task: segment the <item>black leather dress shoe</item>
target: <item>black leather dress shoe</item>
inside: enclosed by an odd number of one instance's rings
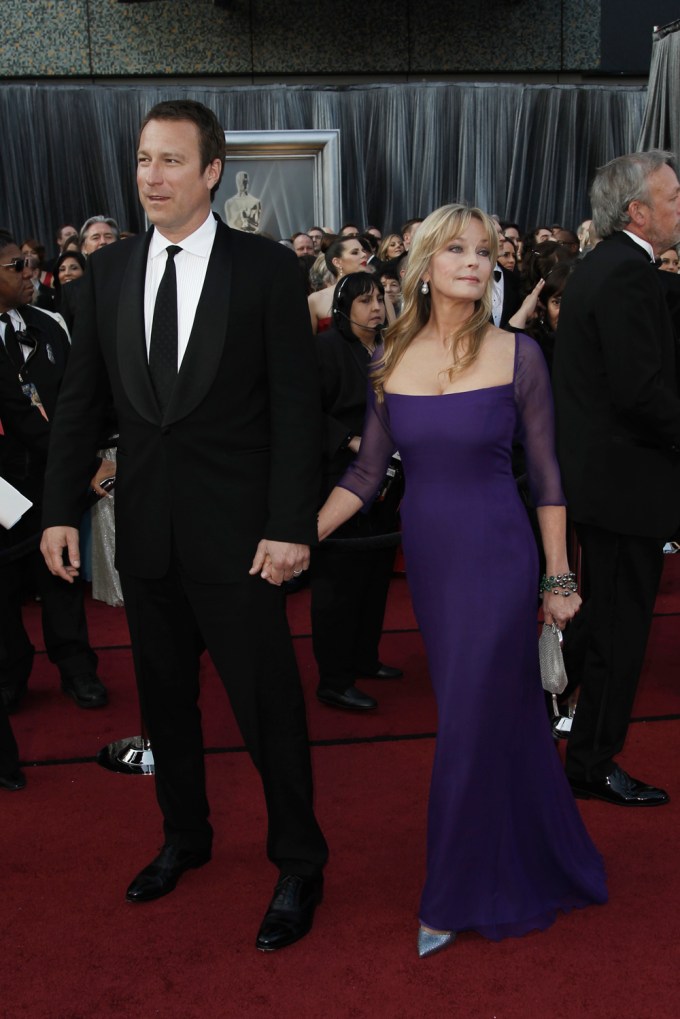
[[[8,774],[0,776],[0,787],[9,791],[18,791],[22,789],[26,786],[26,777],[18,767]]]
[[[373,709],[377,707],[377,701],[373,698],[363,693],[354,686],[350,686],[345,691],[341,692],[326,688],[319,688],[317,691],[317,698],[327,706],[356,711],[364,711]]]
[[[198,868],[210,861],[211,851],[185,850],[171,844],[165,844],[156,858],[138,874],[127,890],[126,899],[132,902],[144,902],[160,898],[173,890],[182,874],[189,869]]]
[[[377,670],[370,672],[363,672],[359,673],[366,678],[381,679],[395,679],[403,677],[403,670],[380,663]]]
[[[4,684],[0,686],[0,696],[8,714],[13,714],[18,708],[22,700],[27,692],[28,686],[27,682],[12,684]]]
[[[273,897],[265,915],[256,939],[256,947],[262,951],[274,951],[294,943],[306,935],[311,930],[316,906],[323,900],[323,879],[320,875],[314,878],[306,878],[294,875],[282,875],[276,885]]]
[[[104,706],[108,703],[108,693],[103,684],[95,674],[85,674],[73,677],[62,678],[61,689],[73,699],[80,708],[96,708]]]
[[[613,770],[605,779],[591,782],[569,780],[575,797],[583,799],[596,798],[613,804],[625,806],[658,806],[669,802],[669,796],[664,790],[642,783],[629,775],[616,764]]]

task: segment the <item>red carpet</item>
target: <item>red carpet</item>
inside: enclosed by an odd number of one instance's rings
[[[680,693],[677,682],[680,557],[668,558],[649,653],[635,711],[636,717],[656,719],[632,725],[622,764],[641,777],[665,782],[674,801],[661,810],[623,810],[589,801],[581,804],[583,816],[608,865],[610,904],[560,917],[550,931],[496,944],[463,934],[451,950],[421,962],[415,954],[416,912],[423,873],[425,803],[435,718],[422,651],[403,580],[393,582],[382,658],[407,669],[403,681],[362,683],[381,700],[378,711],[364,718],[325,709],[315,701],[306,591],[288,599],[308,700],[319,815],[331,846],[325,899],[310,937],[272,957],[255,952],[253,940],[276,875],[263,853],[263,805],[257,778],[244,752],[209,754],[207,765],[216,839],[214,860],[200,871],[190,872],[168,898],[138,908],[124,902],[125,885],[160,845],[160,829],[151,779],[114,776],[91,761],[98,748],[111,740],[139,732],[139,722],[121,612],[93,604],[90,614],[93,643],[102,649],[100,673],[111,689],[111,707],[98,712],[82,712],[59,692],[55,673],[43,654],[37,657],[30,695],[13,723],[24,761],[43,763],[27,769],[29,787],[19,794],[0,794],[0,851],[5,877],[2,900],[4,937],[0,965],[0,1016],[4,1019],[107,1019],[123,1015],[169,1019],[262,1019],[455,1016],[466,1019],[674,1019],[677,1015],[677,945],[680,938],[677,838],[680,797]],[[206,664],[203,705],[207,746],[239,748],[240,742],[212,668]]]

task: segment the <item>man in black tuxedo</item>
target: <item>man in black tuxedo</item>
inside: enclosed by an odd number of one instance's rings
[[[0,438],[0,474],[34,504],[10,530],[0,529],[0,698],[9,714],[17,709],[27,690],[35,650],[22,621],[22,603],[28,590],[41,596],[43,634],[49,659],[59,670],[62,688],[82,709],[101,708],[107,703],[107,691],[96,674],[97,657],[89,644],[83,597],[83,586],[79,583],[68,588],[49,573],[39,552],[43,487],[51,425],[70,350],[69,336],[51,313],[30,306],[33,267],[9,234],[0,230],[0,418],[5,432]],[[93,456],[85,469],[90,471],[81,483],[84,491],[97,465]]]
[[[613,760],[623,747],[646,647],[662,565],[662,546],[680,524],[680,399],[673,328],[653,257],[680,240],[680,186],[668,153],[656,150],[619,157],[597,171],[591,193],[594,228],[603,241],[577,265],[563,295],[555,350],[553,380],[556,409],[558,454],[569,507],[583,550],[586,602],[567,639],[568,670],[582,687],[567,750],[566,769],[575,794],[621,805],[661,805],[669,799],[665,792],[632,778]]]
[[[224,168],[225,136],[212,111],[192,101],[161,102],[146,116],[139,139],[137,177],[140,199],[154,227],[147,234],[105,248],[91,256],[75,327],[72,358],[57,412],[47,478],[43,552],[52,571],[68,581],[78,571],[77,494],[91,449],[92,421],[99,422],[112,395],[119,429],[116,493],[117,566],[121,576],[142,710],[154,750],[157,795],[164,819],[165,843],[159,856],[134,879],[126,894],[129,901],[145,901],[170,893],[184,871],[209,861],[213,833],[208,818],[199,706],[199,647],[206,645],[228,693],[245,742],[262,779],[268,812],[268,855],[281,874],[257,939],[258,949],[281,949],[309,932],[321,891],[327,847],[313,813],[311,771],[304,703],[285,614],[282,583],[309,567],[309,544],[316,540],[315,508],[319,482],[320,407],[308,312],[295,257],[279,244],[226,227],[209,208]]]

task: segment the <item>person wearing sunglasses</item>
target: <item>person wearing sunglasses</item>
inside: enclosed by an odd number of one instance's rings
[[[49,573],[38,550],[42,494],[50,428],[70,348],[68,333],[50,313],[30,305],[33,289],[34,256],[24,256],[10,234],[0,230],[0,417],[4,430],[0,446],[0,474],[34,504],[12,529],[0,528],[0,617],[3,623],[0,644],[0,698],[7,713],[15,710],[26,693],[35,651],[23,624],[21,605],[27,581],[41,598],[43,631],[48,657],[60,672],[62,689],[82,708],[102,707],[107,701],[107,691],[96,674],[97,657],[89,644],[83,601],[83,586],[63,584]]]

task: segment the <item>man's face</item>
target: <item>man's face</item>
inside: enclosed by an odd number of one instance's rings
[[[639,228],[640,235],[650,243],[656,255],[675,245],[680,239],[680,184],[674,170],[669,165],[665,165],[651,174],[648,180],[649,203],[631,203],[631,207],[637,204],[640,217]]]
[[[210,192],[218,181],[222,163],[218,158],[201,170],[198,127],[191,121],[150,120],[143,129],[140,139],[137,160],[137,182],[140,200],[149,219],[168,240],[178,243],[201,226],[209,214],[211,202]]]
[[[560,229],[554,231],[553,237],[558,244],[572,254],[577,255],[579,251],[579,246],[578,241],[573,239],[570,232]]]
[[[33,267],[29,258],[22,271],[17,272],[13,265],[14,260],[23,258],[21,251],[17,245],[9,245],[0,250],[0,311],[3,313],[11,309],[30,303],[33,295],[33,285],[32,281]]]
[[[404,248],[407,252],[409,250],[419,226],[420,226],[421,220],[411,225],[412,226],[403,233],[403,240]]]
[[[297,256],[310,255],[314,256],[315,252],[313,243],[311,237],[305,234],[300,234],[293,240],[293,248]]]
[[[87,255],[102,247],[115,242],[117,238],[116,232],[111,226],[104,222],[94,222],[87,230],[81,246],[82,253]]]
[[[66,225],[61,227],[57,236],[57,245],[61,249],[67,237],[75,235],[77,236],[78,232],[74,226]]]
[[[321,251],[321,244],[323,239],[323,235],[322,231],[318,230],[312,230],[308,233],[312,240],[314,249],[314,253],[317,254]]]

